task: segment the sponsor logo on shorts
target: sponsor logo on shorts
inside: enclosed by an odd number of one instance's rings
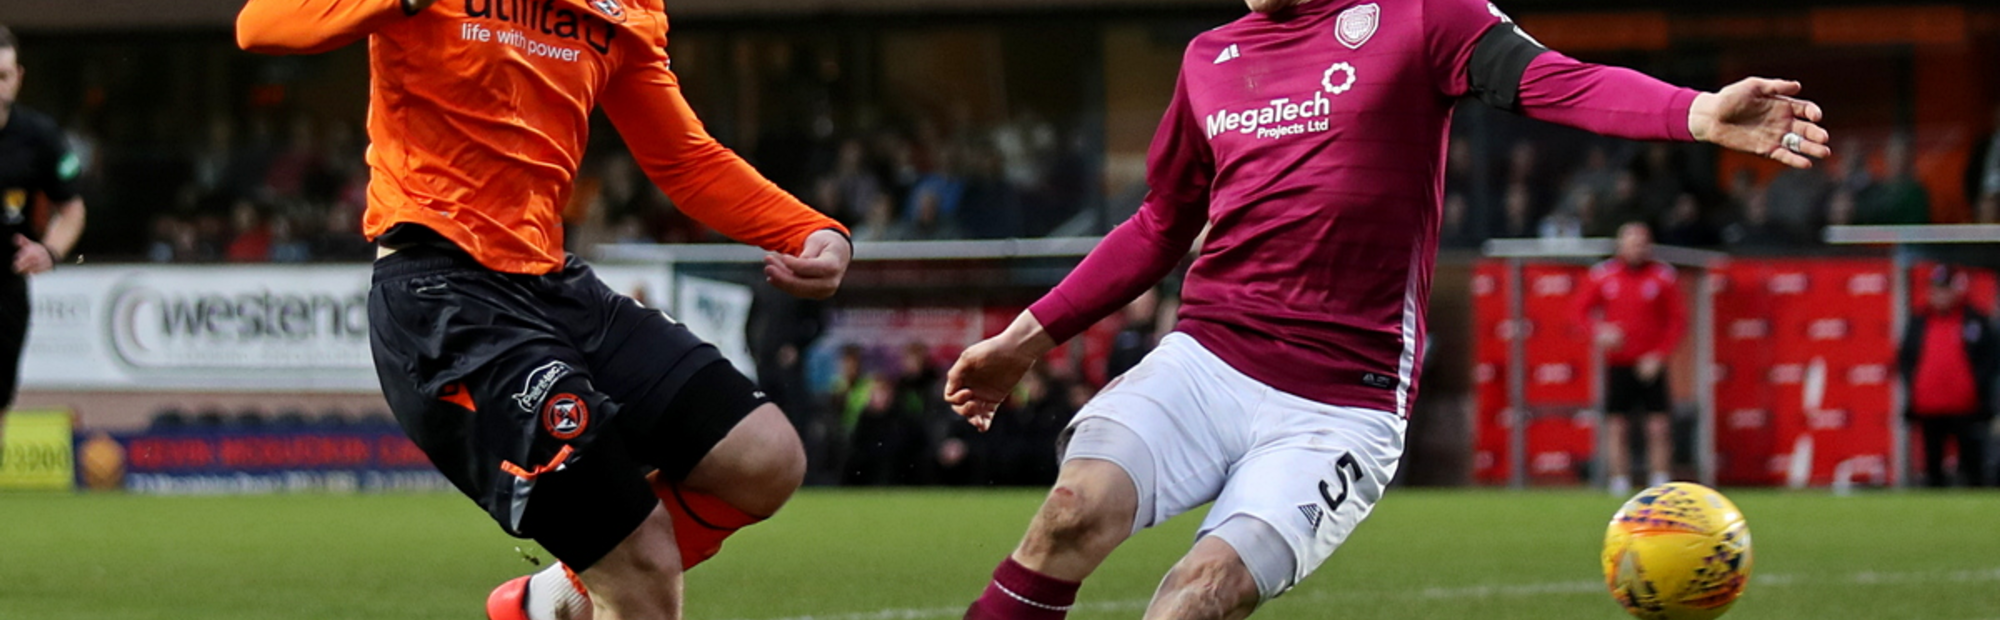
[[[582,399],[574,394],[562,393],[553,397],[543,406],[541,418],[545,430],[552,436],[560,440],[571,440],[582,434],[589,424],[589,414],[588,407]]]
[[[512,397],[517,404],[523,411],[534,412],[548,396],[555,382],[571,373],[573,368],[561,361],[551,361],[530,372],[524,381],[523,388]]]
[[[1317,531],[1324,519],[1324,512],[1321,506],[1316,503],[1299,504],[1297,508],[1304,516],[1310,528]]]

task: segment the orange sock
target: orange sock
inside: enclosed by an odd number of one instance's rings
[[[683,489],[675,483],[655,477],[652,481],[653,489],[671,515],[684,570],[694,567],[718,553],[724,540],[741,528],[763,521],[766,517],[749,514],[714,496]]]

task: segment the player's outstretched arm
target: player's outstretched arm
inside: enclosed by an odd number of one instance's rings
[[[829,297],[838,289],[853,253],[845,227],[812,209],[770,182],[732,151],[718,143],[706,131],[682,95],[676,76],[667,67],[663,56],[631,66],[614,78],[600,101],[641,168],[683,213],[731,238],[775,253],[766,257],[765,275],[774,286],[795,296],[817,299]]]
[[[1500,109],[1609,136],[1640,140],[1701,141],[1770,158],[1795,167],[1811,167],[1811,159],[1830,156],[1827,131],[1817,125],[1822,114],[1817,104],[1794,98],[1801,90],[1799,83],[1752,77],[1710,94],[1674,86],[1629,69],[1581,62],[1545,48],[1485,0],[1426,0],[1426,34],[1439,90],[1450,96],[1472,96]]]
[[[955,411],[983,431],[990,426],[991,416],[1034,362],[1049,351],[1125,305],[1166,276],[1185,255],[1206,224],[1209,186],[1215,172],[1206,139],[1191,111],[1183,82],[1177,88],[1148,151],[1147,178],[1149,193],[1135,215],[1108,234],[1061,283],[1019,316],[1004,333],[967,348],[947,375],[945,397]]]
[[[313,54],[337,49],[364,37],[392,21],[413,15],[429,7],[436,0],[250,0],[239,14],[237,25],[237,42],[243,50],[267,54]]]

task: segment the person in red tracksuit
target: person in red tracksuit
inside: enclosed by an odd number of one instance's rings
[[[1644,414],[1650,485],[1662,484],[1670,479],[1669,467],[1672,449],[1665,361],[1678,344],[1685,330],[1685,311],[1674,268],[1652,258],[1652,233],[1645,223],[1631,222],[1619,228],[1616,255],[1592,267],[1577,299],[1575,311],[1579,325],[1592,325],[1594,342],[1604,353],[1606,366],[1604,395],[1606,419],[1605,431],[1611,437],[1605,457],[1611,493],[1622,496],[1630,491],[1631,481],[1627,441],[1630,415]]]
[[[1913,314],[1905,328],[1899,352],[1899,366],[1908,396],[1906,417],[1919,427],[1923,440],[1926,482],[1931,487],[1945,487],[1949,481],[1943,466],[1946,441],[1956,439],[1960,477],[1967,486],[1977,487],[1985,485],[1985,431],[1993,413],[1992,391],[1996,368],[1995,340],[1990,321],[1963,301],[1969,278],[1960,270],[1946,264],[1931,269],[1928,307]]]

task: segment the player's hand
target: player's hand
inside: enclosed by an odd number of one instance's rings
[[[788,294],[807,299],[826,299],[838,290],[852,256],[852,248],[846,237],[833,230],[820,230],[809,235],[799,256],[792,256],[776,253],[766,254],[764,271],[767,281]]]
[[[13,239],[16,250],[12,264],[13,273],[24,275],[31,275],[46,272],[52,269],[55,263],[53,252],[43,245],[27,238],[23,235],[17,233]]]
[[[1664,361],[1660,355],[1654,354],[1649,354],[1638,359],[1635,369],[1636,376],[1643,381],[1652,382],[1660,375]]]
[[[1615,349],[1623,345],[1623,330],[1616,325],[1604,323],[1595,327],[1594,342],[1600,349],[1606,350]]]
[[[1055,343],[1030,313],[1023,312],[1008,329],[1001,334],[968,347],[947,373],[944,396],[955,412],[982,432],[989,430],[994,413],[1036,361],[1055,347]]]
[[[1828,132],[1817,124],[1823,116],[1820,106],[1810,101],[1795,98],[1802,88],[1799,82],[1758,78],[1749,78],[1728,86],[1715,93],[1704,93],[1696,97],[1690,110],[1689,127],[1695,139],[1740,151],[1770,158],[1796,168],[1811,168],[1813,159],[1822,159],[1831,156]],[[1786,148],[1783,137],[1794,132],[1802,138],[1797,151]]]

